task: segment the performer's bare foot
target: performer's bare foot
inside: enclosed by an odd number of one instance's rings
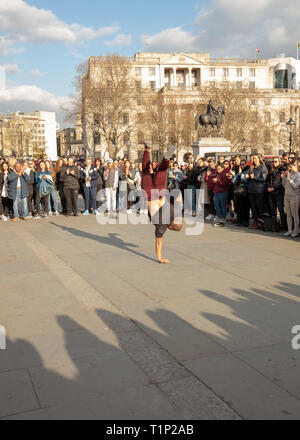
[[[170,261],[167,259],[161,259],[163,260],[158,260],[160,264],[170,264]]]

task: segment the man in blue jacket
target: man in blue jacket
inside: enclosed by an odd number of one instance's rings
[[[28,211],[27,199],[29,195],[28,187],[27,183],[30,181],[30,177],[25,173],[20,163],[16,163],[13,170],[9,173],[8,178],[8,196],[13,202],[13,210],[14,216],[13,221],[16,222],[19,220],[19,204],[21,201],[22,209],[22,216],[24,221],[27,221]]]

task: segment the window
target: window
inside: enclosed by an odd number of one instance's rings
[[[215,77],[216,76],[216,72],[215,68],[210,68],[209,71],[209,76],[211,77]]]
[[[265,143],[269,143],[271,142],[270,131],[269,129],[265,129],[264,136],[264,141]]]
[[[168,137],[169,138],[169,142],[172,146],[173,145],[177,142],[176,141],[175,133],[170,133]]]
[[[141,81],[137,81],[135,82],[136,88],[136,90],[140,91],[141,89]]]
[[[229,69],[227,68],[223,68],[223,75],[224,77],[228,77],[229,75]]]
[[[156,69],[154,68],[149,68],[149,76],[155,76],[156,74]]]
[[[140,131],[139,130],[137,137],[138,144],[143,144],[144,142],[144,133]]]
[[[151,89],[154,90],[156,89],[156,81],[150,81],[149,84]]]
[[[237,81],[236,84],[236,89],[238,90],[242,89],[242,81]]]
[[[256,69],[254,68],[250,68],[249,71],[249,76],[251,77],[255,77],[256,75]]]
[[[256,130],[252,130],[251,135],[251,142],[252,144],[256,144],[257,142],[257,137],[258,139],[257,132]]]
[[[135,68],[135,76],[141,76],[141,68]]]
[[[137,105],[140,106],[142,105],[142,100],[141,99],[137,99]]]
[[[264,120],[265,118],[265,123],[271,123],[271,113],[269,112],[265,112],[265,116]]]
[[[128,125],[129,123],[129,115],[126,113],[124,113],[123,116],[123,125]]]
[[[286,122],[286,119],[285,112],[280,112],[279,115],[279,122],[282,123]]]
[[[238,77],[242,77],[243,76],[243,72],[242,68],[237,68],[236,71],[236,76]]]
[[[152,144],[154,145],[158,144],[158,136],[156,132],[153,132],[152,135]]]
[[[255,81],[250,81],[249,84],[249,88],[251,89],[255,89],[256,85]]]
[[[251,99],[250,103],[252,104],[250,105],[256,106],[257,104],[257,99]]]
[[[107,86],[108,88],[112,88],[113,87],[113,83],[110,79],[108,82],[107,80]]]

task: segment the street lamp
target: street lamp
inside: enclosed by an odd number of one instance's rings
[[[294,129],[296,125],[296,123],[290,116],[290,118],[286,123],[287,126],[289,131],[289,153],[292,153],[292,141],[293,143],[292,134]]]

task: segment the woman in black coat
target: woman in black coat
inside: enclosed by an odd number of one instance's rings
[[[245,175],[248,180],[248,192],[252,213],[254,222],[252,226],[248,227],[251,229],[258,229],[258,220],[261,215],[265,213],[265,202],[266,182],[268,173],[266,168],[260,155],[254,155],[253,160],[254,162],[250,169],[249,174]]]

